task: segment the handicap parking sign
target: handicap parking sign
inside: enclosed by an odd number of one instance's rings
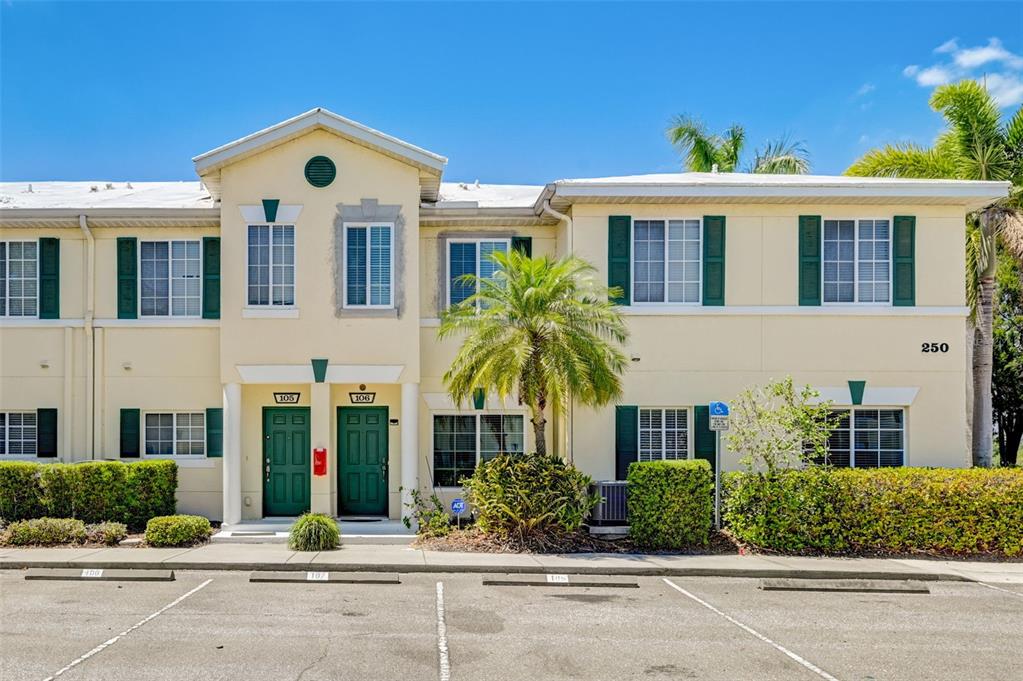
[[[710,402],[709,407],[709,412],[711,416],[729,416],[730,411],[728,405],[723,402],[715,401],[717,402]]]
[[[453,513],[459,514],[465,511],[465,503],[463,499],[459,498],[455,498],[451,503],[451,508]]]

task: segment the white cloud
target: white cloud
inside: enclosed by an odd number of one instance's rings
[[[936,47],[933,53],[947,56],[947,60],[927,66],[912,64],[903,68],[903,76],[914,79],[920,87],[932,88],[958,80],[970,78],[983,81],[997,104],[1002,108],[1019,104],[1023,99],[1023,57],[1006,49],[1000,39],[991,37],[986,45],[971,47],[960,46],[957,38],[953,38]]]
[[[856,95],[861,97],[868,94],[876,89],[876,85],[868,82],[869,83],[865,83],[857,90]]]

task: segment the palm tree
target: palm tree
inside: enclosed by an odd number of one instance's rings
[[[627,361],[619,347],[628,338],[625,324],[611,299],[622,292],[598,285],[593,276],[595,269],[583,260],[570,256],[562,259],[530,258],[515,250],[508,254],[496,253],[491,256],[499,268],[491,279],[466,274],[460,281],[478,292],[443,313],[437,337],[464,336],[461,347],[443,380],[456,404],[465,404],[477,390],[495,391],[502,400],[516,392],[519,402],[529,407],[537,452],[545,455],[545,408],[563,411],[571,398],[587,406],[602,406],[622,397],[621,377]]]
[[[1001,232],[1004,245],[1023,259],[1023,223],[1019,220],[1023,205],[1023,108],[1018,109],[1010,120],[1003,123],[998,107],[982,84],[967,80],[938,87],[931,96],[930,106],[944,116],[948,127],[930,148],[910,144],[890,145],[869,151],[846,170],[846,175],[922,178],[943,178],[977,180],[1008,180],[1014,183],[1008,198],[967,216],[967,297],[975,327],[973,362],[973,438],[972,448],[974,465],[990,467],[992,454],[992,401],[993,303],[996,269],[996,240]]]
[[[722,136],[709,134],[701,121],[688,116],[675,116],[667,130],[667,137],[683,157],[686,170],[693,172],[713,172],[715,165],[720,172],[736,172],[740,165],[741,154],[745,146],[745,131],[741,126],[733,124]],[[809,172],[808,152],[801,142],[793,142],[784,137],[765,144],[762,148],[755,150],[753,159],[746,166],[746,172],[765,174],[805,174]]]

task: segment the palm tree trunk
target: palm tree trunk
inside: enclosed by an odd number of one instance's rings
[[[982,242],[987,252],[985,266],[980,278],[977,324],[974,339],[973,370],[973,465],[987,468],[991,466],[993,444],[992,437],[993,423],[992,400],[993,344],[993,302],[997,262],[995,244],[994,221],[987,210],[980,215]]]
[[[532,418],[531,421],[534,431],[534,441],[535,453],[543,455],[547,454],[545,434],[546,420],[544,414],[544,410],[546,406],[546,399],[542,395],[538,400],[536,405],[531,405]]]

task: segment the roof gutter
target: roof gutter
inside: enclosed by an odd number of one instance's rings
[[[94,320],[94,298],[95,240],[88,223],[88,217],[83,213],[79,215],[79,227],[87,242],[84,278],[85,290],[85,308],[84,327],[86,348],[85,349],[86,399],[85,411],[86,417],[86,442],[89,448],[89,454],[91,458],[95,458],[95,430],[94,397],[95,373],[94,369],[95,355]],[[69,367],[65,367],[65,375],[72,375]]]

